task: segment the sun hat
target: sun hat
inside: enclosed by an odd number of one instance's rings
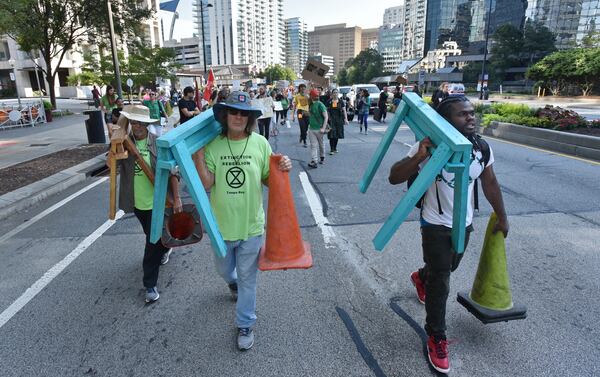
[[[121,112],[121,115],[127,118],[127,119],[145,123],[153,123],[159,121],[159,119],[150,118],[149,108],[145,106],[141,105],[126,105]]]
[[[252,113],[257,118],[262,115],[262,110],[251,106],[250,102],[251,100],[247,92],[240,91],[234,91],[226,98],[225,102],[221,102],[217,103],[213,106],[213,110],[215,118],[219,119],[224,113],[229,108],[241,110],[246,110]]]

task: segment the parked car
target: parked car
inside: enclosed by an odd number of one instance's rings
[[[375,85],[373,84],[356,84],[351,87],[352,91],[357,94],[361,90],[365,89],[369,92],[369,96],[371,101],[370,111],[371,113],[374,108],[376,108],[381,90]],[[354,106],[356,107],[356,105],[354,102]]]
[[[457,96],[464,95],[465,89],[464,85],[461,83],[451,83],[449,84],[448,85],[448,92],[449,96]]]

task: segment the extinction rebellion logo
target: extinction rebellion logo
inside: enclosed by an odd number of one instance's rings
[[[243,186],[245,182],[245,175],[244,171],[240,168],[236,166],[229,169],[226,174],[226,181],[229,187],[234,188],[232,189],[237,189]]]

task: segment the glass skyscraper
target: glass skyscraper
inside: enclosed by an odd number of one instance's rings
[[[456,41],[464,53],[483,53],[485,42],[487,22],[487,13],[491,3],[490,26],[490,36],[499,27],[505,24],[511,24],[519,28],[523,26],[525,19],[525,12],[527,8],[527,0],[428,0],[427,5],[427,17],[426,24],[424,54],[428,51],[441,47],[444,41]]]

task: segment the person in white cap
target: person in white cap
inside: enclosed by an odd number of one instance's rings
[[[235,323],[238,330],[237,345],[240,350],[248,350],[254,345],[254,327],[256,320],[256,300],[258,261],[259,251],[264,242],[263,237],[265,222],[263,204],[262,185],[267,183],[269,175],[269,162],[272,151],[268,142],[264,137],[253,131],[262,112],[250,104],[250,97],[246,92],[237,91],[230,94],[226,101],[215,104],[213,109],[216,120],[222,125],[222,135],[217,137],[194,155],[195,164],[204,187],[211,192],[210,198],[211,206],[227,248],[226,258],[214,257],[217,271],[227,284],[236,303],[236,318]],[[278,168],[283,171],[289,171],[292,165],[290,159],[284,155]]]
[[[160,240],[152,244],[149,239],[150,234],[154,192],[153,185],[136,160],[134,155],[130,153],[127,159],[119,160],[120,174],[119,206],[124,212],[129,213],[133,212],[142,226],[146,239],[143,262],[143,284],[146,290],[146,302],[151,303],[159,299],[159,293],[157,289],[157,284],[160,265],[168,262],[171,249],[164,246]],[[156,136],[148,131],[148,125],[156,121],[149,116],[149,109],[142,105],[130,105],[123,108],[118,122],[119,126],[126,128],[133,137],[133,141],[140,155],[152,171],[156,170],[157,151],[156,144]],[[171,176],[169,194],[172,200],[174,213],[182,212],[182,204],[179,195],[179,186],[177,176]]]

